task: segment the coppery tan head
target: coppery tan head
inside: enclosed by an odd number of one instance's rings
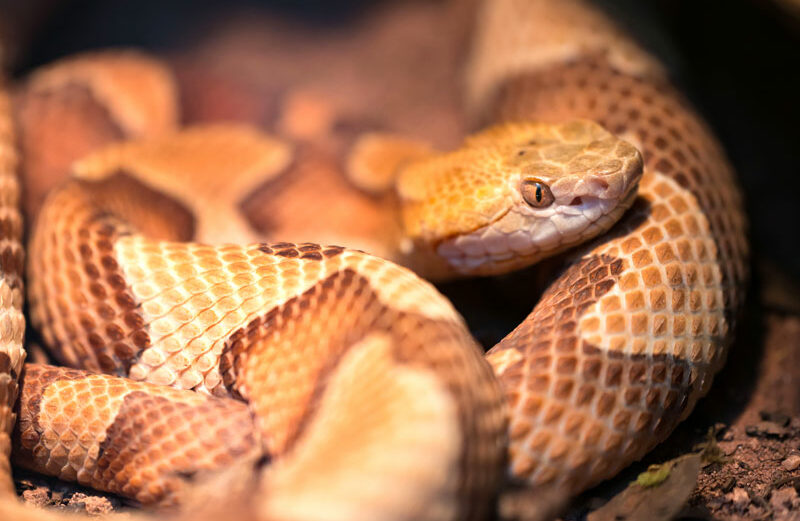
[[[633,202],[643,167],[641,155],[632,145],[614,136],[596,123],[580,120],[562,124],[518,123],[498,125],[466,139],[462,147],[456,151],[411,163],[400,172],[397,182],[398,193],[403,203],[403,218],[406,232],[415,245],[424,245],[435,252],[457,274],[496,274],[529,265],[607,230]]]

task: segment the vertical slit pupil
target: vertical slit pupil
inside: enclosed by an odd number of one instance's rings
[[[541,202],[542,200],[542,189],[540,184],[537,184],[536,187],[535,197],[537,202]]]

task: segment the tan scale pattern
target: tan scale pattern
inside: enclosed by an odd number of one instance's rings
[[[644,177],[641,191],[658,195],[642,197],[612,235],[625,239],[608,240],[586,253],[559,278],[525,321],[488,354],[511,400],[511,472],[538,486],[575,492],[613,474],[651,449],[691,410],[696,399],[704,393],[724,358],[725,336],[728,325],[723,314],[719,267],[707,223],[699,222],[694,198],[667,178]],[[655,224],[647,217],[655,215],[661,218]]]
[[[195,244],[160,242],[133,235],[117,242],[116,255],[143,315],[151,341],[131,369],[130,376],[135,379],[187,388],[203,389],[215,394],[223,392],[217,362],[225,342],[232,332],[244,326],[258,315],[303,292],[335,271],[348,267],[364,272],[381,296],[396,308],[417,310],[430,316],[459,321],[453,309],[440,298],[429,296],[432,287],[420,283],[411,273],[358,252],[343,252],[341,248],[321,248],[315,245],[282,243],[246,246],[226,245],[218,247]]]
[[[684,100],[656,73],[647,74],[644,62],[635,74],[611,57],[618,33],[603,34],[591,20],[598,15],[582,2],[570,1],[558,4],[533,0],[525,5],[558,18],[566,12],[592,13],[575,19],[570,33],[577,36],[570,60],[543,60],[526,70],[512,65],[527,48],[505,49],[512,27],[487,24],[480,39],[502,58],[495,68],[496,96],[492,114],[501,120],[534,119],[555,122],[578,117],[594,119],[613,132],[626,137],[642,150],[646,169],[633,210],[606,236],[581,252],[525,321],[489,353],[511,405],[511,472],[544,492],[548,489],[568,496],[611,475],[661,441],[705,393],[724,359],[746,278],[747,250],[743,212],[731,169],[718,143]],[[490,4],[495,22],[525,11],[517,0],[502,0]],[[540,19],[517,17],[516,30],[537,35]],[[603,46],[592,47],[598,36],[607,38]]]
[[[450,519],[454,512],[463,512],[456,517],[484,518],[486,512],[476,499],[486,494],[500,473],[484,473],[474,490],[459,490],[459,454],[467,442],[460,433],[457,415],[440,379],[433,371],[421,371],[397,364],[391,353],[391,340],[380,336],[371,336],[362,340],[346,353],[335,373],[330,376],[329,391],[322,399],[306,434],[295,449],[299,457],[277,462],[267,475],[263,489],[271,495],[262,509],[265,518],[322,519],[328,520],[373,519]],[[369,498],[374,492],[390,490],[391,494],[382,493],[384,500],[376,504]],[[475,468],[501,468],[493,461],[479,461]],[[366,467],[358,479],[350,478],[353,469]],[[362,392],[371,395],[370,401],[362,400]]]
[[[55,220],[56,224],[49,228],[36,226],[29,247],[31,254],[29,266],[30,281],[29,296],[31,320],[58,359],[66,365],[121,375],[126,374],[137,353],[149,343],[144,321],[113,251],[115,240],[129,232],[118,220],[103,212],[102,207],[92,207],[91,202],[110,202],[82,191],[79,183],[70,183],[51,197],[38,218],[39,223]]]
[[[459,408],[461,417],[467,416],[466,426],[480,425],[475,432],[468,428],[462,433],[493,442],[463,443],[471,449],[449,466],[462,471],[465,457],[474,470],[461,478],[476,481],[461,485],[471,493],[466,494],[474,503],[458,507],[481,513],[495,480],[485,469],[498,465],[501,433],[504,422],[498,395],[487,390],[492,387],[490,376],[455,312],[428,286],[405,270],[360,253],[309,245],[276,244],[246,248],[231,246],[214,247],[181,243],[159,242],[130,236],[119,240],[121,264],[129,267],[126,277],[132,281],[131,290],[142,303],[141,308],[153,343],[142,352],[138,363],[131,368],[131,376],[137,379],[144,364],[150,363],[177,341],[186,344],[182,351],[149,369],[146,380],[222,393],[216,360],[212,360],[210,374],[197,381],[188,378],[205,370],[206,360],[216,356],[233,329],[305,289],[314,286],[321,276],[347,267],[364,275],[364,283],[374,289],[369,294],[393,306],[384,310],[379,330],[391,328],[394,321],[386,315],[395,309],[422,314],[425,319],[440,319],[457,335],[456,341],[447,346],[434,344],[428,348],[441,356],[467,356],[460,365],[443,359],[437,367],[462,368],[452,372],[459,383],[452,392],[466,401]],[[316,357],[307,351],[329,335],[324,328],[356,334],[360,329],[342,328],[342,315],[360,316],[351,312],[359,307],[343,299],[330,299],[346,308],[320,317],[307,312],[303,314],[304,326],[283,337],[295,351],[304,346],[297,354],[305,370],[312,370],[315,362],[331,364],[332,353],[319,353]],[[298,376],[290,368],[270,364],[269,353],[252,355],[259,361],[258,367],[284,379],[280,389],[297,388]],[[410,325],[403,329],[408,336],[399,338],[394,349],[405,348],[401,355],[412,361],[424,355],[409,343],[415,338],[415,328]],[[482,392],[475,394],[472,387],[477,377],[486,383],[476,386]],[[348,284],[359,295],[368,293],[364,287]],[[276,396],[279,405],[290,399],[280,392]],[[133,252],[138,256],[126,263],[126,252]],[[312,337],[304,342],[299,331],[311,333]],[[181,263],[168,271],[169,261]],[[281,447],[272,447],[272,451],[281,453]],[[176,275],[185,276],[185,280],[176,280]],[[443,442],[460,446],[458,441]],[[193,297],[181,292],[193,291]],[[259,381],[268,377],[259,374]]]
[[[703,394],[708,390],[712,376],[724,361],[723,350],[731,325],[725,314],[721,266],[711,229],[694,196],[662,173],[645,178],[642,188],[647,207],[639,206],[629,219],[642,221],[634,234],[593,249],[592,253],[623,259],[629,268],[620,273],[618,283],[596,303],[585,310],[578,325],[582,337],[589,343],[610,351],[623,351],[634,356],[648,354],[654,357],[667,355],[679,360],[688,360],[696,367],[698,382],[694,382]]]
[[[108,51],[68,58],[34,73],[14,97],[13,110],[19,133],[19,144],[24,162],[24,208],[27,216],[37,215],[47,193],[68,177],[71,163],[101,146],[123,138],[138,138],[167,132],[177,125],[177,115],[174,108],[175,88],[171,76],[160,62],[134,52]],[[47,147],[40,146],[42,142],[50,143]]]
[[[176,90],[172,74],[160,61],[139,52],[118,50],[86,53],[59,61],[36,71],[29,80],[28,90],[35,92],[50,92],[62,90],[72,85],[81,85],[88,89],[99,104],[108,110],[112,120],[119,124],[126,136],[137,137],[156,135],[174,128],[178,120]]]
[[[199,241],[213,243],[233,242],[240,243],[253,242],[256,238],[254,232],[239,212],[239,203],[260,184],[282,172],[292,158],[291,148],[286,143],[263,134],[247,125],[225,125],[196,127],[146,140],[125,142],[115,146],[107,147],[76,162],[73,166],[74,177],[90,180],[102,179],[121,171],[129,173],[150,188],[165,192],[192,212],[197,222],[194,238]]]
[[[528,319],[489,353],[489,358],[504,385],[511,409],[510,469],[513,476],[526,479],[544,493],[570,495],[597,481],[599,476],[611,475],[650,448],[655,436],[662,436],[672,428],[682,412],[686,410],[690,374],[689,364],[665,356],[655,357],[605,351],[584,341],[574,324],[585,310],[599,301],[615,284],[625,265],[624,261],[610,256],[587,256],[583,262],[574,264],[549,289]]]
[[[5,85],[5,79],[0,75],[0,497],[13,494],[14,489],[9,459],[11,448],[11,432],[15,424],[16,416],[13,409],[18,393],[18,380],[25,357],[23,342],[25,329],[24,317],[22,313],[23,291],[22,271],[23,267],[22,230],[22,217],[19,210],[20,192],[17,176],[18,158],[15,148],[15,134],[11,119],[10,100]]]
[[[145,505],[173,506],[179,502],[188,478],[199,472],[224,468],[239,461],[255,460],[262,452],[247,405],[237,401],[214,398],[195,393],[128,381],[118,378],[75,370],[35,364],[26,364],[19,409],[20,413],[14,453],[15,462],[25,467],[87,486],[132,498]]]
[[[355,189],[342,173],[343,154],[338,151],[300,143],[296,149],[292,165],[281,175],[263,183],[240,204],[241,212],[254,229],[266,240],[277,241],[313,242],[321,244],[345,244],[352,248],[360,249],[385,258],[393,258],[401,232],[397,216],[396,203],[390,193],[384,196],[371,195]]]
[[[406,406],[393,408],[407,435],[397,432],[397,454],[387,453],[396,474],[385,479],[404,481],[430,458],[429,447],[418,434],[428,428],[440,447],[456,447],[449,457],[442,452],[442,467],[427,478],[432,496],[414,499],[421,485],[408,486],[413,514],[418,517],[480,516],[485,510],[497,484],[505,419],[499,393],[489,369],[453,308],[430,286],[405,269],[360,252],[308,244],[283,243],[215,246],[174,240],[189,238],[179,217],[182,205],[159,204],[148,212],[135,212],[136,205],[154,204],[150,193],[123,199],[113,193],[132,183],[128,171],[94,180],[73,181],[51,195],[38,219],[30,250],[37,260],[31,264],[31,309],[48,342],[61,347],[71,363],[110,370],[141,381],[228,395],[220,370],[220,356],[235,333],[262,317],[280,312],[291,328],[276,346],[247,355],[256,362],[258,382],[283,381],[268,397],[262,391],[247,395],[260,420],[265,450],[282,462],[268,479],[286,484],[294,480],[306,451],[315,451],[316,442],[290,447],[278,442],[287,430],[301,437],[310,424],[301,417],[288,417],[293,426],[269,423],[270,413],[258,404],[274,398],[276,411],[302,407],[306,416],[313,419],[320,404],[344,391],[349,404],[358,394],[338,387],[328,390],[325,372],[314,367],[333,371],[342,360],[343,351],[372,328],[379,334],[391,333],[393,362],[410,365],[396,377],[401,403],[407,404],[409,394],[429,393],[432,369],[441,375],[428,405],[443,404],[418,415]],[[324,285],[323,280],[344,273],[359,275],[343,277],[344,291],[371,302],[375,313],[365,315],[378,323],[342,325],[348,317],[359,318],[359,302],[332,295],[329,302],[337,307],[321,315],[313,314],[300,296]],[[417,331],[427,322],[447,332],[447,341],[420,346]],[[359,482],[375,470],[366,464],[352,468],[329,469]],[[442,408],[454,411],[461,429],[455,432],[452,421],[430,423],[430,417]],[[375,498],[373,510],[363,510],[365,518],[388,511],[396,502]],[[296,369],[302,366],[306,383],[315,386],[314,400],[297,392],[303,388]],[[354,445],[351,461],[368,462],[369,445]],[[355,336],[335,349],[324,345],[342,333]],[[286,365],[287,355],[272,363],[274,352],[293,351],[296,363]],[[413,314],[418,322],[394,324],[396,313]],[[371,363],[362,369],[365,378],[381,378],[370,372],[383,370]],[[162,228],[160,238],[147,238],[139,232]],[[310,490],[291,486],[286,493],[313,494]],[[68,295],[81,305],[70,307],[63,299]],[[369,407],[369,396],[364,405],[357,399],[350,408]],[[131,489],[119,484],[115,489],[127,495]],[[39,470],[56,473],[46,465],[33,465]],[[304,324],[301,328],[289,319],[292,314]],[[340,505],[357,505],[345,497]],[[344,377],[347,386],[359,381]],[[458,431],[457,438],[440,438]],[[85,447],[71,446],[78,454]]]
[[[388,306],[362,271],[349,268],[338,272],[234,334],[222,357],[226,384],[252,404],[269,453],[297,454],[303,463],[293,458],[278,462],[266,479],[284,482],[290,475],[294,490],[308,477],[296,468],[305,468],[321,482],[341,483],[351,469],[361,469],[358,459],[364,456],[355,448],[365,446],[375,459],[367,458],[372,476],[356,482],[344,480],[341,486],[360,488],[371,482],[369,489],[398,491],[386,497],[394,506],[380,502],[370,518],[438,518],[454,508],[421,509],[428,502],[412,498],[429,495],[445,505],[455,496],[459,517],[480,518],[499,468],[493,446],[500,443],[505,418],[493,392],[486,392],[492,378],[482,364],[475,364],[480,352],[458,323],[444,317],[433,319],[415,310],[403,310]],[[349,372],[347,358],[358,357],[363,342],[386,354],[373,359],[366,367]],[[372,507],[361,491],[362,500],[351,503],[333,495],[325,500],[369,513]],[[414,395],[430,397],[431,403],[412,405],[408,379],[421,382]],[[403,410],[432,416],[422,422],[432,430],[403,419]],[[317,444],[337,446],[338,458],[330,460]],[[347,407],[326,406],[327,401],[345,395]],[[380,472],[379,460],[398,472]],[[357,398],[361,388],[377,401]],[[479,439],[492,441],[484,447],[472,442]],[[286,507],[291,494],[276,500]],[[310,346],[304,353],[297,350],[297,344]],[[338,465],[340,459],[352,461],[349,465]],[[302,501],[289,509],[305,508]],[[377,439],[383,439],[389,448],[382,447]],[[455,347],[471,344],[470,350]],[[423,463],[436,459],[436,466]],[[446,397],[455,396],[455,405]],[[368,370],[373,365],[383,369]]]
[[[24,207],[26,215],[34,216],[38,214],[47,193],[69,176],[69,164],[91,150],[122,138],[124,133],[109,116],[107,110],[91,97],[89,90],[79,85],[73,85],[54,92],[34,92],[24,88],[15,96],[14,111],[19,133],[19,146],[24,162]],[[42,141],[54,143],[43,151],[39,145]]]
[[[581,0],[566,0],[557,7],[548,0],[499,0],[483,13],[489,16],[476,38],[478,49],[470,67],[471,74],[486,74],[489,87],[482,99],[495,119],[514,121],[533,118],[538,121],[559,122],[576,118],[586,118],[597,122],[615,134],[630,140],[643,153],[647,169],[668,175],[694,194],[709,222],[723,260],[726,306],[736,308],[742,295],[740,282],[747,277],[746,255],[748,250],[745,234],[740,232],[746,227],[734,174],[725,154],[711,131],[694,110],[657,69],[648,69],[653,60],[639,49],[631,57],[634,72],[611,57],[618,49],[636,45],[599,12]],[[572,58],[565,60],[539,60],[525,69],[514,64],[540,51],[510,42],[509,20],[515,20],[522,33],[539,35],[563,42],[569,34]],[[559,20],[559,24],[545,31],[537,30],[539,21]],[[486,67],[483,58],[494,55],[497,63],[492,67]],[[537,37],[537,47],[547,47],[549,39]],[[538,13],[536,17],[520,16],[528,10]]]
[[[722,149],[707,126],[680,95],[661,78],[640,78],[623,75],[598,56],[588,56],[583,60],[554,66],[540,73],[521,76],[507,83],[502,95],[504,107],[498,110],[502,118],[516,119],[527,113],[545,121],[555,121],[573,117],[586,117],[597,121],[616,134],[626,136],[643,152],[646,171],[664,174],[692,193],[708,222],[720,256],[726,309],[738,309],[743,295],[740,289],[747,274],[746,258],[748,250],[745,231],[746,225],[743,212],[730,209],[741,209],[741,199],[731,167]]]

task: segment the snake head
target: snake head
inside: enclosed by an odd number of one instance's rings
[[[594,122],[580,120],[561,124],[527,123],[509,123],[495,126],[467,138],[459,149],[409,164],[399,174],[397,182],[406,233],[415,248],[434,253],[454,275],[482,275],[497,274],[521,268],[587,240],[609,229],[632,203],[643,171],[642,157],[634,146],[616,137]]]

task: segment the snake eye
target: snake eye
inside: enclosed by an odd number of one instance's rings
[[[548,186],[544,183],[535,179],[526,179],[521,184],[521,193],[526,203],[533,207],[540,208],[546,207],[552,204],[554,200],[554,196]]]

